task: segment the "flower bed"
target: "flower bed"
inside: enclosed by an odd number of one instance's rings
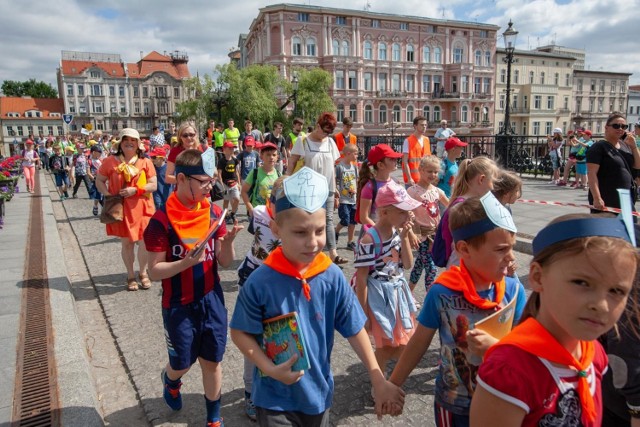
[[[22,160],[19,155],[15,155],[0,162],[0,198],[7,201],[11,200],[15,192],[19,192],[18,182],[21,172],[21,166]]]

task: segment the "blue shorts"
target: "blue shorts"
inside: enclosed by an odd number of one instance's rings
[[[58,187],[62,187],[63,185],[70,186],[70,182],[69,180],[68,173],[65,171],[62,172],[54,174],[56,185]]]
[[[93,181],[89,191],[89,195],[90,199],[95,200],[102,201],[103,197],[101,193],[98,191],[96,186],[95,181]]]
[[[224,354],[227,340],[227,311],[222,301],[216,292],[212,291],[207,294],[200,300],[177,308],[162,309],[162,313],[170,367],[175,370],[182,370],[191,367],[199,357],[212,362],[220,362]]]
[[[338,213],[341,226],[355,225],[356,223],[355,219],[356,205],[354,204],[348,204],[340,203],[338,207]]]
[[[576,174],[585,175],[587,175],[587,167],[586,162],[577,162],[576,165]]]

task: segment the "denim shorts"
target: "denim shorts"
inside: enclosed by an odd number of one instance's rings
[[[340,203],[338,207],[338,214],[340,221],[341,226],[355,225],[356,223],[355,219],[356,205],[354,204],[348,204]]]
[[[220,362],[224,354],[227,340],[227,312],[223,302],[215,291],[211,291],[198,301],[175,308],[162,309],[163,322],[169,358],[169,363],[172,369],[177,370],[186,369],[193,365],[199,357],[211,362]]]
[[[57,173],[54,174],[56,185],[58,187],[62,187],[60,186],[66,185],[67,187],[71,185],[69,180],[68,173],[65,171]]]

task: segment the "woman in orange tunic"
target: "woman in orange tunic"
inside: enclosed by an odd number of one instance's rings
[[[135,255],[134,251],[136,242],[142,240],[144,231],[155,210],[152,194],[157,188],[155,169],[151,160],[143,157],[144,147],[141,143],[139,134],[135,129],[125,128],[120,133],[117,152],[104,160],[98,172],[96,186],[99,192],[106,195],[121,195],[124,199],[123,207],[124,215],[124,220],[106,225],[107,235],[121,237],[121,255],[127,270],[127,290],[132,291],[137,290],[139,285],[142,289],[148,289],[152,286],[147,271],[148,259],[144,244],[138,244],[138,257],[140,284],[136,280],[134,268]]]

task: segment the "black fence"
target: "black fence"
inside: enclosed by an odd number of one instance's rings
[[[466,158],[473,158],[479,156],[486,156],[492,158],[500,165],[521,175],[525,174],[535,176],[552,175],[552,166],[548,151],[547,136],[500,135],[482,136],[471,136],[457,135],[460,140],[467,142],[468,146],[464,147],[460,161]],[[380,143],[388,144],[398,152],[402,152],[403,142],[406,136],[371,136],[359,138],[358,143],[363,160],[371,148]],[[567,158],[570,148],[564,144],[561,150],[563,160]],[[431,143],[432,150],[435,155],[435,139]],[[599,139],[594,136],[594,140]]]

